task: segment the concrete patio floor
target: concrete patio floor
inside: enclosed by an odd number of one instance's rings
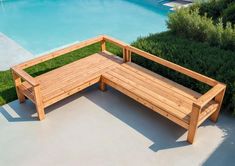
[[[182,166],[207,165],[216,166],[222,165],[231,166],[235,164],[235,119],[225,115],[221,116],[217,124],[207,121],[199,128],[195,144],[191,145],[186,142],[187,131],[182,128],[118,92],[110,88],[107,92],[101,92],[95,86],[68,98],[46,109],[46,119],[41,122],[37,121],[34,105],[28,101],[24,104],[19,105],[17,101],[12,102],[0,108],[0,166],[33,166],[42,165],[47,166],[52,165],[61,166],[65,165],[98,166],[171,166],[178,165]]]
[[[13,40],[12,39],[8,37],[4,34],[0,32],[0,71],[8,70],[11,67],[15,65],[25,61],[34,58],[32,57],[36,57],[34,55],[25,49]]]

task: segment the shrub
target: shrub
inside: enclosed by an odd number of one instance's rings
[[[193,70],[227,84],[227,88],[226,93],[224,100],[223,107],[227,110],[232,110],[235,114],[235,52],[229,51],[224,50],[216,47],[212,47],[205,43],[191,41],[185,38],[179,37],[172,33],[168,32],[167,33],[153,34],[147,37],[140,38],[131,45],[133,45],[141,49],[163,58],[190,69]],[[183,85],[193,89],[201,93],[205,93],[208,89],[208,86],[188,77],[171,70],[158,64],[152,62],[146,59],[136,55],[134,55],[132,59],[138,64],[143,66],[158,73],[179,83]]]
[[[199,9],[197,8],[192,9],[188,8],[183,8],[185,9],[180,9],[176,10],[176,12],[170,14],[167,23],[169,29],[174,33],[180,35],[189,39],[192,39],[197,41],[206,42],[214,46],[218,46],[222,48],[227,49],[235,50],[235,27],[232,26],[231,23],[227,23],[225,27],[223,27],[223,24],[222,19],[218,19],[218,23],[214,24],[212,19],[207,17],[207,15],[201,16],[199,14]]]
[[[225,10],[232,5],[235,1],[233,0],[208,0],[206,1],[200,1],[196,3],[190,7],[191,9],[198,8],[199,8],[199,14],[202,16],[206,14],[208,14],[206,15],[216,21],[221,17],[222,17]]]
[[[223,21],[226,22],[232,22],[230,23],[235,24],[235,3],[233,3],[233,4],[228,6],[228,8],[223,11],[223,16],[222,14],[223,18]]]

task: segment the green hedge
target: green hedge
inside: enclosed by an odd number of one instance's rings
[[[175,35],[169,32],[158,34],[153,34],[147,37],[143,37],[134,42],[133,45],[141,49],[163,58],[185,67],[193,70],[227,84],[227,88],[223,106],[228,110],[235,111],[235,52],[223,50],[219,48],[212,47],[205,43],[195,42]],[[204,93],[208,90],[209,87],[201,83],[174,71],[136,55],[134,55],[132,59],[137,63],[145,67],[177,82],[185,86],[193,89],[199,92]]]
[[[221,47],[219,48],[234,50],[235,52],[235,27],[230,24],[232,23],[226,23],[228,24],[224,27],[221,18],[218,23],[214,24],[213,20],[212,19],[207,17],[206,15],[204,16],[199,15],[199,9],[197,9],[181,8],[170,14],[167,23],[169,29],[174,33],[180,35],[189,39],[192,39],[198,41],[207,42],[211,45]]]
[[[205,16],[203,15],[207,14],[207,16],[212,18],[214,21],[218,21],[219,17],[220,19],[221,17],[226,25],[227,20],[228,21],[234,24],[235,24],[235,17],[234,19],[235,8],[231,6],[234,6],[235,2],[234,0],[209,0],[207,1],[203,1],[195,4],[191,6],[191,9],[196,8],[194,7],[199,8],[199,12],[201,16]]]
[[[224,23],[225,22],[232,22],[230,23],[235,24],[235,3],[233,3],[233,4],[228,7],[228,8],[224,10],[222,15]]]

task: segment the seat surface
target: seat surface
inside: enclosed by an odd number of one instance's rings
[[[126,90],[133,94],[137,96],[143,100],[148,102],[174,116],[188,124],[190,119],[190,115],[192,110],[192,105],[201,95],[201,94],[174,82],[161,76],[131,62],[127,62],[129,63],[124,63],[117,67],[110,70],[103,74],[104,78],[109,80],[113,82],[115,86],[119,86],[126,91]],[[214,111],[218,105],[214,102],[209,103],[202,111],[203,113],[201,118],[202,118],[211,111]]]
[[[101,52],[103,53],[97,53],[64,66],[43,74],[39,76],[35,77],[39,82],[41,87],[41,93],[43,100],[43,102],[47,104],[51,100],[57,97],[66,93],[69,95],[70,91],[74,89],[79,87],[79,85],[88,84],[99,82],[101,75],[108,70],[109,70],[122,63],[122,60],[107,53]],[[32,93],[32,87],[25,81],[20,88],[28,91]],[[79,89],[76,90],[79,91]]]
[[[131,93],[135,95],[135,100],[142,101],[141,103],[156,111],[155,107],[157,107],[160,114],[161,109],[165,111],[163,115],[171,119],[176,119],[184,122],[182,126],[186,128],[189,123],[191,111],[192,111],[192,104],[202,95],[194,91],[146,69],[131,62],[123,63],[121,59],[106,52],[97,53],[46,73],[36,77],[40,84],[42,98],[45,107],[50,105],[66,97],[100,81],[101,76],[113,83],[113,87],[127,95]],[[215,101],[211,101],[206,107],[204,107],[200,116],[200,120],[201,120],[216,109],[218,105]],[[33,89],[27,82],[23,82],[19,88],[29,98],[34,101]]]

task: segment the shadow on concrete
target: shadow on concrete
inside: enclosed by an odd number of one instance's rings
[[[107,92],[99,92],[94,95],[89,94],[84,96],[94,103],[125,123],[152,141],[153,143],[149,148],[155,152],[160,150],[179,147],[191,145],[185,140],[179,140],[180,137],[185,134],[186,130],[165,118],[142,105],[138,103],[132,99],[109,87]],[[106,99],[112,97],[112,100],[108,100]]]
[[[117,91],[109,87],[107,92],[102,92],[97,90],[97,84],[83,91],[57,103],[51,106],[46,109],[46,114],[57,109],[73,101],[82,96],[87,98],[102,109],[123,122],[153,142],[153,144],[149,147],[152,151],[156,152],[161,150],[175,148],[179,147],[192,146],[186,142],[187,131],[186,130],[167,119],[149,109]],[[233,161],[225,165],[233,165],[235,162],[234,153],[235,155],[235,119],[223,114],[220,119],[216,126],[222,130],[225,134],[223,141],[204,163],[204,165],[223,165],[224,161]],[[0,111],[5,118],[10,122],[37,121],[38,120],[34,104],[29,101],[19,105],[18,101],[15,101],[0,107]],[[207,121],[202,126],[213,126],[216,124],[209,122],[211,121]],[[212,137],[207,139],[213,139]]]
[[[224,166],[222,165],[230,166],[234,166],[235,164],[235,118],[230,115],[223,113],[223,116],[220,117],[219,121],[220,122],[215,125],[218,126],[225,134],[223,140],[223,141],[209,157],[203,164],[203,165],[208,166]]]
[[[25,103],[19,104],[18,100],[16,100],[14,101],[9,103],[4,105],[5,106],[0,107],[0,111],[3,116],[9,121],[7,122],[21,122],[30,121],[34,121],[38,120],[35,110],[35,107],[32,102],[31,102],[27,100]]]

